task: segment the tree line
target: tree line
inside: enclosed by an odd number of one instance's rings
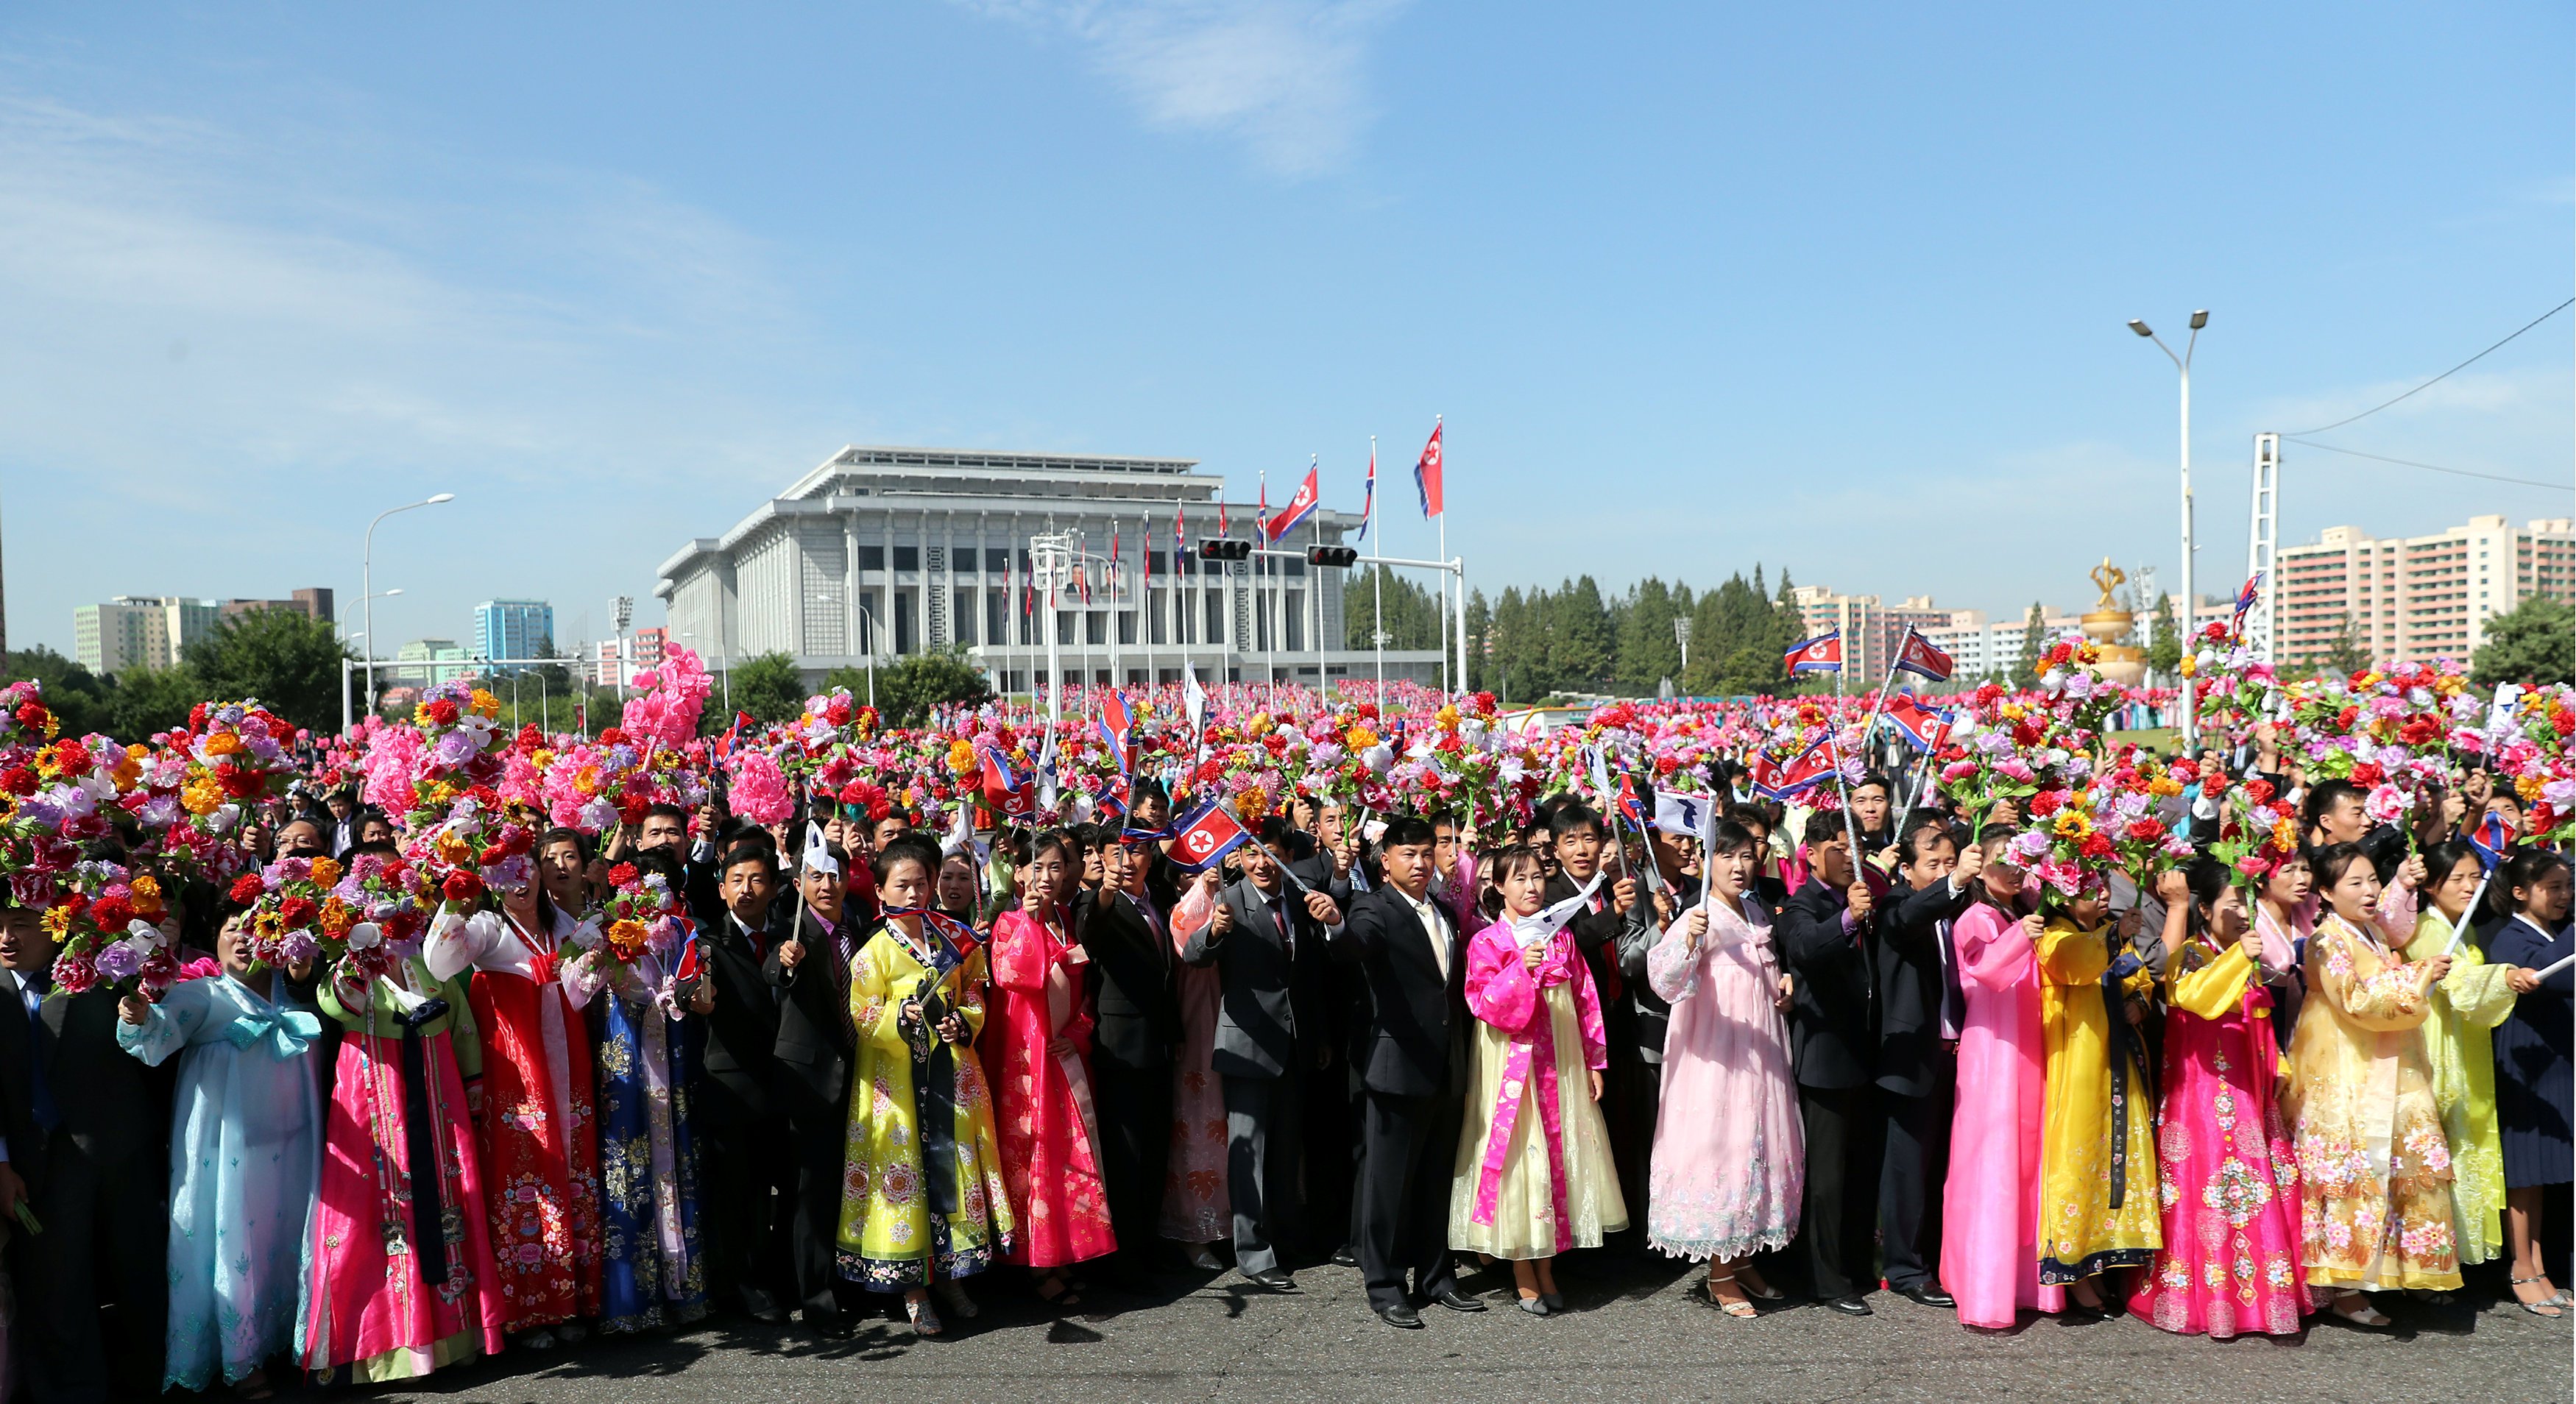
[[[1784,568],[1776,592],[1766,586],[1763,568],[1756,564],[1749,582],[1740,571],[1715,588],[1698,593],[1684,583],[1648,577],[1619,594],[1606,594],[1589,574],[1565,581],[1555,588],[1511,586],[1490,602],[1481,589],[1471,594],[1466,609],[1469,685],[1514,702],[1537,702],[1556,695],[1654,695],[1668,679],[1680,693],[1706,696],[1794,690],[1783,669],[1783,654],[1803,637],[1802,617],[1791,601],[1792,583]],[[1689,620],[1688,663],[1674,624]]]

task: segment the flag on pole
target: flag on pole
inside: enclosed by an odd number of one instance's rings
[[[1117,591],[1123,578],[1123,547],[1121,526],[1114,517],[1112,547],[1104,573],[1104,587],[1114,595]]]
[[[1952,713],[1946,709],[1928,709],[1911,697],[1900,696],[1890,701],[1883,715],[1915,749],[1926,752],[1937,751],[1946,739],[1952,724]]]
[[[2467,838],[2478,861],[2487,872],[2491,873],[2504,862],[2515,835],[2513,829],[2500,812],[2491,810]]]
[[[1208,869],[1249,840],[1250,835],[1235,817],[1225,796],[1219,795],[1204,802],[1175,826],[1177,831],[1166,856],[1178,867],[1193,873]]]
[[[1230,529],[1226,501],[1221,491],[1218,507],[1218,537],[1225,537],[1230,535]]]
[[[1835,760],[1831,750],[1832,732],[1828,732],[1784,765],[1773,763],[1767,755],[1757,756],[1751,767],[1751,780],[1756,792],[1770,798],[1786,799],[1836,774]]]
[[[1011,765],[999,748],[988,740],[976,743],[976,750],[981,766],[986,801],[1009,818],[1024,818],[1035,813],[1037,807],[1034,780]]]
[[[1194,740],[1204,732],[1208,695],[1196,677],[1195,664],[1185,665],[1183,700]]]
[[[1283,540],[1312,517],[1319,505],[1319,468],[1311,465],[1309,472],[1294,496],[1269,524],[1266,534],[1271,542]]]
[[[1655,798],[1654,828],[1669,835],[1684,834],[1700,837],[1714,824],[1717,807],[1712,796],[1657,790]]]
[[[2243,585],[2235,601],[2231,631],[2241,637],[2245,618],[2257,602],[2265,573],[2257,570]]]
[[[1784,654],[1784,664],[1789,674],[1813,671],[1840,671],[1843,659],[1842,642],[1838,629],[1798,642]]]
[[[1258,502],[1256,511],[1255,530],[1262,547],[1266,549],[1272,543],[1266,529],[1270,513],[1267,505],[1266,470],[1260,476]]]
[[[1362,518],[1353,540],[1365,540],[1373,518],[1375,475],[1375,445],[1372,438],[1367,467]]]
[[[1624,771],[1619,776],[1617,790],[1617,802],[1619,813],[1641,832],[1650,826],[1640,798],[1635,789],[1632,775]]]
[[[1115,759],[1122,775],[1132,773],[1134,759],[1132,737],[1133,719],[1122,690],[1112,689],[1106,694],[1095,722],[1095,727]]]
[[[1893,668],[1915,673],[1933,681],[1945,681],[1952,676],[1954,665],[1951,656],[1936,647],[1909,624],[1900,646]]]
[[[1414,472],[1423,515],[1426,519],[1441,515],[1444,509],[1442,475],[1442,444],[1444,425],[1435,422],[1435,429],[1418,458]]]

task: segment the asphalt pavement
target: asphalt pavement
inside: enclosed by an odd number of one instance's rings
[[[2381,1300],[2397,1324],[2377,1333],[2323,1320],[2294,1341],[2176,1337],[2127,1318],[2076,1325],[2034,1316],[2009,1333],[1963,1330],[1951,1313],[1878,1292],[1872,1318],[1845,1318],[1808,1305],[1771,1307],[1756,1321],[1731,1320],[1699,1301],[1697,1269],[1595,1253],[1575,1255],[1559,1271],[1573,1312],[1542,1320],[1510,1308],[1507,1272],[1467,1279],[1495,1308],[1473,1316],[1427,1306],[1424,1331],[1397,1332],[1368,1314],[1356,1269],[1319,1267],[1298,1272],[1299,1295],[1271,1295],[1228,1273],[1174,1275],[1151,1297],[1094,1288],[1080,1308],[1052,1313],[1002,1271],[974,1287],[985,1311],[937,1340],[920,1340],[900,1320],[871,1318],[843,1339],[731,1320],[672,1336],[595,1341],[550,1352],[514,1351],[378,1395],[384,1399],[639,1404],[739,1401],[1160,1401],[1582,1401],[2079,1400],[2282,1400],[2423,1404],[2566,1404],[2576,1393],[2576,1340],[2568,1323],[2539,1320],[2477,1292],[2481,1306]]]

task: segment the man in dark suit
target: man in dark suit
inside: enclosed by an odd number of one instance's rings
[[[1156,1238],[1171,1135],[1171,1068],[1182,1031],[1174,974],[1175,954],[1165,917],[1149,896],[1141,844],[1112,841],[1102,844],[1103,886],[1078,896],[1075,906],[1076,937],[1088,956],[1089,986],[1094,1005],[1093,1078],[1105,1193],[1118,1246],[1116,1277],[1130,1287],[1143,1285]]]
[[[699,933],[704,974],[691,1008],[706,1021],[703,1074],[694,1089],[694,1113],[706,1137],[704,1209],[711,1298],[731,1295],[755,1318],[769,1323],[785,1319],[779,1296],[795,1281],[793,1254],[797,1181],[795,1148],[778,1090],[779,1000],[763,971],[774,939],[768,929],[775,884],[772,853],[764,842],[740,842],[719,860],[721,917]]]
[[[1774,926],[1787,964],[1795,977],[1791,1017],[1792,1050],[1807,1138],[1801,1235],[1815,1296],[1843,1315],[1870,1315],[1864,1293],[1875,1281],[1870,1254],[1876,1214],[1879,1126],[1870,1090],[1876,1061],[1874,976],[1870,954],[1883,880],[1865,868],[1856,875],[1843,813],[1822,810],[1809,817],[1804,833],[1810,877],[1785,903]]]
[[[1335,956],[1360,968],[1371,993],[1372,1025],[1362,1076],[1366,1091],[1360,1257],[1371,1307],[1390,1326],[1421,1329],[1417,1305],[1426,1299],[1458,1311],[1483,1311],[1485,1304],[1459,1291],[1446,1244],[1451,1171],[1470,1079],[1464,994],[1465,950],[1453,918],[1429,897],[1435,837],[1427,820],[1406,816],[1389,820],[1381,843],[1384,883],[1356,901],[1339,934],[1330,937]]]
[[[163,1081],[116,1043],[119,996],[104,984],[72,996],[51,987],[54,947],[37,911],[10,903],[0,910],[0,1125],[7,1176],[0,1179],[0,1213],[9,1214],[10,1264],[22,1316],[16,1331],[30,1397],[41,1404],[155,1395],[162,1383],[167,1299],[167,1098]],[[14,1206],[21,1194],[44,1232],[29,1234],[15,1219]],[[116,1340],[106,1340],[100,1307],[115,1302]]]
[[[1223,892],[1208,924],[1190,938],[1181,956],[1190,966],[1216,966],[1221,979],[1221,1005],[1211,1064],[1220,1075],[1228,1125],[1228,1179],[1237,1267],[1246,1279],[1274,1291],[1296,1291],[1279,1249],[1302,1242],[1303,1208],[1299,1194],[1306,1084],[1330,1065],[1331,1041],[1327,942],[1342,913],[1324,891],[1294,891],[1273,854],[1286,825],[1275,817],[1262,826],[1261,841],[1241,849],[1244,877]]]
[[[792,1263],[805,1325],[826,1333],[838,1331],[836,1244],[847,1146],[849,1078],[855,1042],[848,995],[851,961],[867,934],[868,917],[845,900],[844,870],[850,858],[811,830],[788,906],[784,934],[767,955],[763,975],[779,996],[774,1090],[797,1154]]]
[[[1899,841],[1901,888],[1891,889],[1876,953],[1876,979],[1881,994],[1876,1086],[1884,1109],[1884,1147],[1877,1215],[1888,1287],[1924,1305],[1945,1309],[1956,1305],[1938,1281],[1941,1204],[1955,1085],[1957,1041],[1966,1010],[1951,940],[1951,924],[1969,907],[1982,867],[1982,850],[1972,845],[1964,853],[1941,819],[1916,818]]]

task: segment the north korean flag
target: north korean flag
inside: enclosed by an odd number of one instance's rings
[[[1897,669],[1912,672],[1934,681],[1947,681],[1952,675],[1954,665],[1951,656],[1934,646],[1910,626],[1904,637],[1894,665]]]
[[[2478,861],[2484,870],[2491,874],[2505,861],[2515,836],[2511,826],[2500,812],[2491,810],[2467,838]]]
[[[1948,709],[1928,709],[1911,697],[1900,696],[1891,700],[1885,710],[1884,716],[1917,751],[1934,752],[1944,743],[1952,725],[1952,714]]]
[[[1445,507],[1443,489],[1443,424],[1436,422],[1434,431],[1417,460],[1414,472],[1423,516],[1427,519],[1441,515]]]
[[[1757,792],[1771,798],[1788,798],[1832,777],[1835,771],[1829,732],[1783,765],[1772,764],[1767,756],[1757,757],[1752,769],[1752,781]]]
[[[2241,635],[2244,619],[2258,601],[2264,573],[2258,571],[2247,580],[2237,596],[2234,607],[2233,629]]]
[[[1250,835],[1237,820],[1224,796],[1218,796],[1205,802],[1179,823],[1167,856],[1176,866],[1193,873],[1210,868],[1250,839]]]
[[[1017,771],[998,747],[988,741],[977,743],[976,750],[981,763],[984,793],[988,804],[1010,818],[1024,818],[1034,814],[1037,808],[1034,777]]]
[[[1319,469],[1312,467],[1295,495],[1268,524],[1265,533],[1269,540],[1275,543],[1306,522],[1316,510],[1319,502]]]
[[[1107,694],[1095,723],[1095,728],[1115,758],[1122,775],[1133,774],[1132,716],[1122,690],[1113,690]]]
[[[1838,629],[1794,644],[1784,655],[1786,671],[1792,675],[1812,671],[1840,671],[1843,659],[1842,642]]]
[[[1617,789],[1617,803],[1620,814],[1641,832],[1648,827],[1647,816],[1630,774],[1622,772],[1619,778]]]

